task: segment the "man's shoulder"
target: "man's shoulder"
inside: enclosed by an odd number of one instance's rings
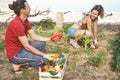
[[[11,23],[12,26],[16,26],[17,24],[17,26],[22,24],[19,18],[15,17],[11,22]]]

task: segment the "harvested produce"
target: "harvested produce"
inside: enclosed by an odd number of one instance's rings
[[[56,75],[58,73],[62,71],[64,65],[66,60],[64,56],[59,54],[50,54],[49,57],[51,58],[48,63],[48,64],[41,67],[42,71],[44,72],[48,72],[52,75]]]

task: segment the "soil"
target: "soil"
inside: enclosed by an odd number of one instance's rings
[[[103,30],[103,28],[99,30],[98,37],[99,47],[96,49],[92,49],[94,53],[95,54],[90,55],[83,53],[82,54],[70,55],[66,53],[65,54],[67,57],[67,64],[63,79],[64,80],[118,80],[120,79],[119,75],[120,77],[120,72],[118,72],[114,71],[115,62],[114,59],[114,53],[111,54],[111,51],[108,51],[107,47],[109,46],[109,41],[112,40],[118,36],[119,32],[119,30],[113,30],[112,30],[114,26],[117,27],[115,26],[119,27],[117,29],[120,27],[119,25],[114,25],[113,24],[112,29],[109,27],[107,27],[112,25],[108,24],[107,23],[106,29],[104,25],[105,30],[104,28]],[[13,78],[21,76],[19,75],[18,75],[10,73],[10,69],[12,69],[12,67],[10,63],[9,62],[6,57],[5,52],[1,52],[3,53],[0,53],[0,80],[13,80]],[[92,56],[102,53],[103,52],[107,53],[106,54],[106,57],[105,64],[101,65],[102,66],[97,67],[90,63],[88,60],[89,57]],[[32,72],[37,79],[38,76],[38,70],[34,69],[30,70],[27,69],[27,71],[29,71],[32,75]],[[77,50],[75,49],[71,46],[70,45],[70,50],[72,51]],[[35,80],[33,79],[28,79],[30,78],[26,79],[27,80]],[[1,35],[2,37],[3,38],[4,36],[5,35]],[[21,80],[23,79],[18,79]],[[17,78],[16,80],[18,80]],[[0,33],[1,34],[1,31]]]

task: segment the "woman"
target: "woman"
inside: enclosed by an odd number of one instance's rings
[[[68,30],[68,34],[71,39],[70,40],[70,44],[74,47],[77,48],[81,47],[76,43],[80,40],[79,38],[77,39],[76,37],[80,36],[84,34],[86,31],[86,36],[91,37],[89,36],[93,35],[95,36],[91,39],[94,39],[95,43],[97,43],[97,29],[98,21],[98,17],[99,15],[102,19],[104,16],[104,10],[102,6],[100,5],[95,5],[91,10],[89,14],[87,15],[82,19],[71,26]],[[91,47],[95,48],[93,45]],[[76,39],[73,39],[71,38],[75,38]],[[92,30],[93,28],[93,32]]]
[[[43,37],[36,34],[35,33],[32,28],[28,19],[27,18],[30,12],[30,7],[27,1],[25,0],[14,0],[12,4],[9,4],[9,8],[15,12],[16,16],[9,24],[6,31],[5,38],[5,45],[7,53],[7,56],[10,62],[12,63],[14,71],[15,72],[18,74],[22,72],[20,71],[19,71],[21,64],[25,64],[24,63],[29,65],[30,66],[37,68],[39,68],[39,65],[40,67],[42,63],[48,64],[47,63],[49,58],[48,57],[45,53],[44,55],[44,50],[46,46],[46,41],[50,41],[50,38]],[[29,35],[33,41],[29,41],[28,38]]]

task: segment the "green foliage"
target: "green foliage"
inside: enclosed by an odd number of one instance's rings
[[[117,70],[119,70],[120,72],[120,54],[116,54],[115,58],[116,56],[115,60],[116,58],[116,66]]]
[[[56,43],[56,45],[53,46],[53,45],[47,44],[47,46],[46,46],[46,53],[58,53],[58,54],[61,54],[61,53],[69,53],[71,51],[69,50],[69,46],[66,46],[66,47],[61,47],[62,46]],[[52,47],[51,47],[52,46]]]
[[[0,64],[4,64],[4,61],[2,60],[0,60]]]
[[[0,52],[3,52],[5,49],[4,40],[0,39]]]
[[[69,40],[68,31],[68,27],[69,29],[70,25],[66,25],[62,27],[61,32],[63,33],[63,37],[65,42],[65,45],[67,45],[67,43]]]
[[[62,52],[65,53],[69,53],[70,52],[69,47],[69,46],[64,47],[66,48],[62,48]]]
[[[115,69],[118,71],[120,71],[120,35],[119,37],[111,41],[108,42],[112,45],[109,46],[109,50],[110,50],[114,53],[115,59]]]
[[[42,28],[47,28],[51,29],[52,27],[52,30],[55,25],[55,23],[51,18],[47,17],[47,18],[41,20],[38,25],[44,27]]]
[[[7,24],[3,22],[4,23],[0,22],[0,31],[5,30],[7,25]]]
[[[93,55],[93,53],[94,53],[92,49],[88,48],[86,50],[84,49],[79,51],[80,52],[81,51],[83,55],[84,54]]]
[[[63,31],[62,32],[68,33],[68,28],[72,25],[67,25],[69,24],[65,25],[61,28],[64,28],[62,29]]]
[[[67,46],[64,48],[63,48],[59,45],[55,46],[55,48],[53,49],[53,53],[60,53],[58,54],[64,53],[68,53],[69,51],[69,47]]]
[[[84,45],[85,51],[89,42],[90,42],[89,37],[87,37],[86,32],[86,30],[83,35],[83,39]]]
[[[91,48],[88,49],[84,50],[86,49],[81,49],[77,50],[77,49],[71,52],[71,55],[84,54],[93,55],[94,51],[93,53],[93,49],[89,49]]]
[[[71,61],[73,62],[69,63],[70,65],[68,66],[71,66],[72,70],[75,70],[76,68],[76,61]]]
[[[25,70],[22,74],[21,76],[16,77],[13,79],[11,80],[37,80],[39,78],[33,74],[28,72],[28,71]]]
[[[33,28],[36,33],[42,36],[49,37],[53,35],[53,34],[54,33],[43,30],[42,26],[35,25]]]
[[[63,32],[63,28],[61,27],[54,26],[54,33],[59,32]]]
[[[67,41],[69,40],[68,31],[67,33],[68,29],[68,26],[59,27],[55,26],[54,27],[54,33],[58,32],[62,32],[64,41],[65,41],[65,45],[67,45]],[[67,27],[67,28],[66,29],[66,27]]]
[[[8,59],[7,61],[6,58],[3,59],[0,59],[0,64],[4,64],[9,63]]]
[[[65,40],[65,44],[66,46],[69,39],[69,37],[67,33],[63,32],[62,35],[63,33],[64,42]]]
[[[37,26],[37,25],[33,27],[34,31],[38,34],[40,34],[41,33],[43,29],[42,26]]]
[[[105,54],[101,53],[102,54],[99,54],[95,56],[89,58],[89,63],[90,61],[93,65],[98,67],[104,64],[106,59],[106,58]]]
[[[47,32],[41,32],[39,33],[41,36],[48,37],[52,36],[53,33]]]
[[[58,44],[55,49],[55,53],[60,53],[58,54],[62,53],[62,46],[61,48]]]
[[[61,54],[63,52],[63,48],[58,44],[54,45],[49,45],[49,43],[46,47],[46,52],[49,53],[56,53]],[[52,47],[51,48],[51,46],[52,46]]]
[[[107,48],[109,52],[110,50],[113,54],[114,52],[116,57],[116,54],[120,54],[120,34],[119,36],[120,32],[117,37],[113,38],[113,40],[110,40],[109,43],[110,44]]]
[[[79,50],[74,50],[72,53],[72,55],[75,55],[80,54]]]

